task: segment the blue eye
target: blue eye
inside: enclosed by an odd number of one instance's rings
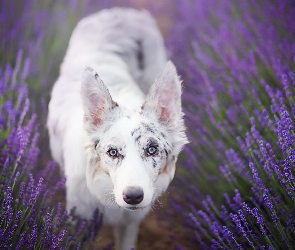
[[[147,151],[148,155],[154,155],[158,150],[159,149],[155,146],[149,146],[146,151]]]
[[[109,149],[107,152],[110,157],[117,157],[118,156],[118,152],[117,149]]]

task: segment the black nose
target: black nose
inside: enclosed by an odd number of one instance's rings
[[[136,205],[140,203],[143,200],[144,196],[143,189],[140,187],[127,187],[123,192],[123,198],[126,203],[132,205]]]

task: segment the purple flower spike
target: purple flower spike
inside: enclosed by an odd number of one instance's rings
[[[46,179],[51,175],[43,175],[43,171],[40,171],[41,166],[37,166],[39,153],[38,142],[39,134],[37,130],[37,116],[33,114],[28,95],[29,89],[24,82],[26,75],[32,74],[28,66],[30,61],[22,58],[22,52],[19,52],[16,61],[16,65],[14,69],[8,63],[4,69],[0,68],[0,129],[1,133],[0,140],[0,167],[1,169],[0,182],[2,193],[0,196],[0,249],[34,249],[37,247],[41,249],[49,249],[54,248],[63,249],[66,244],[68,235],[73,237],[75,233],[70,226],[68,213],[59,206],[58,210],[59,216],[55,220],[55,204],[46,198],[46,194],[52,195],[58,188],[62,188],[65,179],[54,179],[59,184],[51,187],[50,180]],[[102,217],[97,215],[86,227],[88,230],[92,229],[92,234],[96,235],[101,225]],[[83,247],[91,241],[90,237],[84,232],[80,237]],[[0,12],[0,20],[4,21],[3,16],[6,12],[4,7],[4,11]],[[74,217],[72,222],[77,223],[82,219]],[[77,246],[79,242],[74,240],[71,246]],[[11,8],[14,9],[12,17],[17,12],[17,8]],[[28,4],[22,7],[30,9]],[[48,171],[52,175],[52,168]],[[5,1],[4,6],[9,2]],[[24,69],[21,68],[24,62]]]

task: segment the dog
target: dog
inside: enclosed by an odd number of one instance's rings
[[[58,162],[66,178],[66,196],[67,210],[75,207],[78,214],[87,219],[91,218],[94,210],[98,208],[103,214],[104,223],[114,227],[116,249],[128,249],[135,248],[139,225],[147,214],[158,197],[166,190],[174,175],[177,158],[184,145],[188,142],[186,137],[181,104],[182,85],[174,64],[167,60],[163,39],[154,19],[147,11],[123,8],[105,9],[82,19],[73,31],[66,54],[60,69],[60,74],[54,85],[49,106],[49,112],[47,124],[50,138],[50,146],[53,158]]]

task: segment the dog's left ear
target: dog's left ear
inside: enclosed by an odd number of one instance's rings
[[[81,96],[82,98],[84,110],[84,124],[87,131],[91,132],[98,128],[103,122],[105,117],[109,111],[118,105],[113,101],[109,92],[107,88],[96,72],[91,68],[87,67],[84,72],[82,76]]]
[[[156,113],[157,118],[160,119],[160,122],[169,127],[173,127],[178,126],[179,123],[182,123],[181,98],[181,82],[177,74],[176,69],[174,65],[171,61],[168,61],[164,69],[155,82],[151,87],[149,93],[143,106],[143,111],[150,113]],[[183,129],[180,126],[179,129]]]

